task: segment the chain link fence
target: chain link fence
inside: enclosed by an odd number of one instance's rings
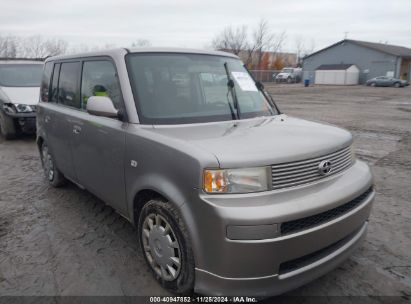
[[[280,70],[250,70],[255,80],[262,82],[275,82],[275,77],[279,72],[280,74]]]

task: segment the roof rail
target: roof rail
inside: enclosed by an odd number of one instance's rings
[[[43,61],[46,59],[44,58],[27,58],[11,57],[0,57],[0,60],[18,60],[35,61]]]

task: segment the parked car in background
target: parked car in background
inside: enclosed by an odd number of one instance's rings
[[[43,66],[43,62],[34,60],[8,59],[0,59],[0,132],[7,140],[15,137],[18,132],[27,132],[31,133],[35,132],[36,122],[35,123],[36,113],[36,105],[38,105],[40,84],[42,75]]]
[[[275,76],[275,81],[279,83],[280,82],[293,83],[297,83],[301,81],[302,74],[302,70],[303,69],[299,68],[286,67],[282,69],[281,72],[276,75]]]
[[[384,76],[380,76],[373,78],[366,81],[366,85],[368,86],[379,87],[404,87],[409,85],[409,82],[407,81],[396,78]]]
[[[93,193],[114,208],[136,226],[142,253],[158,282],[170,291],[183,294],[232,295],[267,296],[278,294],[297,287],[323,275],[339,265],[360,245],[366,234],[369,216],[375,194],[371,171],[365,163],[355,158],[352,148],[352,134],[337,127],[294,118],[281,113],[260,83],[255,83],[239,58],[231,53],[210,51],[166,48],[136,48],[115,50],[49,58],[45,64],[37,121],[37,142],[46,178],[51,185],[57,187],[69,180]]]

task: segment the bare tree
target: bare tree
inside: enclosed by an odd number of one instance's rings
[[[64,40],[60,39],[50,39],[45,41],[45,47],[47,54],[46,56],[54,56],[67,53],[68,47],[68,42]]]
[[[304,40],[302,36],[300,35],[299,35],[295,37],[295,43],[297,59],[297,65],[300,66],[301,66],[302,62],[302,60],[304,49]]]
[[[241,51],[247,48],[247,27],[244,25],[237,27],[227,26],[221,33],[214,37],[211,44],[214,49],[226,50],[230,51],[236,55],[239,55]]]
[[[18,44],[17,37],[8,35],[6,36],[0,35],[0,57],[15,58],[18,54],[17,55]]]
[[[40,36],[31,36],[26,38],[20,39],[19,44],[19,49],[20,57],[29,58],[43,58],[47,56],[46,51],[44,39]]]
[[[260,66],[264,51],[268,51],[272,53],[274,58],[281,49],[284,42],[286,38],[286,32],[284,31],[276,34],[271,31],[267,20],[261,19],[257,27],[254,31],[252,35],[252,41],[247,49],[248,55],[246,62],[246,64],[252,63],[255,58],[256,62],[256,66]]]
[[[4,53],[8,57],[40,58],[44,58],[49,56],[53,56],[66,53],[67,52],[68,44],[67,42],[61,39],[45,39],[40,36],[32,36],[25,38],[10,36],[8,36],[6,40],[6,44],[1,42],[3,39],[0,38],[0,54]]]
[[[131,46],[134,47],[149,47],[151,46],[151,42],[147,39],[138,39],[138,40],[132,43]]]

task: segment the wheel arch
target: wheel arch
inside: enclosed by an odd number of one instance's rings
[[[42,136],[37,136],[36,143],[39,151],[41,151],[41,148],[45,140],[44,139]]]
[[[199,237],[199,233],[198,228],[195,223],[191,208],[190,208],[188,203],[183,203],[179,202],[178,196],[167,194],[163,191],[159,189],[151,187],[141,187],[135,194],[133,198],[132,206],[130,207],[129,218],[130,222],[137,228],[140,214],[142,209],[146,203],[153,199],[161,199],[173,205],[180,216],[187,229],[188,235],[190,239],[195,260],[197,260],[200,254],[199,249],[201,244],[198,243]]]
[[[132,208],[131,221],[135,226],[137,226],[140,213],[142,209],[146,203],[153,199],[158,199],[163,200],[168,202],[172,202],[165,195],[156,190],[148,188],[146,188],[138,191],[134,196]]]

